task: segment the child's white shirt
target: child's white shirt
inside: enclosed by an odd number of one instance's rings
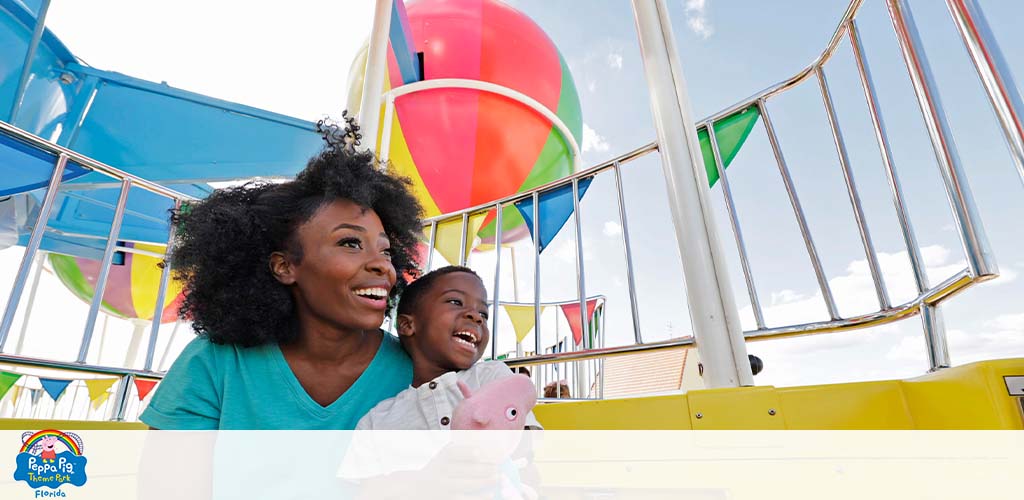
[[[454,409],[464,398],[456,383],[461,381],[474,391],[490,382],[515,375],[502,361],[484,361],[475,364],[467,370],[446,373],[435,379],[418,387],[411,387],[399,393],[396,397],[382,401],[363,417],[356,426],[356,430],[449,430]],[[526,418],[526,426],[532,428],[542,428],[531,411]]]

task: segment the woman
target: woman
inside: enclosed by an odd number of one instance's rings
[[[404,281],[401,277],[415,268],[411,257],[421,231],[419,202],[408,191],[408,182],[380,171],[371,153],[352,153],[335,140],[327,147],[293,181],[282,184],[252,184],[216,192],[207,199],[176,212],[172,218],[178,231],[172,263],[177,276],[185,281],[186,298],[180,312],[200,335],[187,346],[172,366],[140,419],[153,428],[190,430],[225,429],[351,429],[370,408],[410,385],[411,363],[395,338],[378,329]]]

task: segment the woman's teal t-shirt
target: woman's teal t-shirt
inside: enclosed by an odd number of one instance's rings
[[[412,363],[395,336],[382,332],[384,337],[374,358],[364,372],[344,394],[328,406],[321,406],[307,394],[288,365],[278,345],[272,344],[248,348],[215,344],[204,338],[196,338],[182,352],[157,388],[148,407],[139,418],[153,428],[173,430],[261,429],[282,430],[353,430],[360,418],[381,401],[392,397],[409,386],[412,380]]]

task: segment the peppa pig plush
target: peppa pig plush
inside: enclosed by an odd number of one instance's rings
[[[451,426],[452,430],[523,430],[526,424],[526,418],[536,404],[536,396],[535,387],[528,377],[521,375],[513,375],[489,383],[474,391],[461,381],[457,384],[465,399],[454,410]]]

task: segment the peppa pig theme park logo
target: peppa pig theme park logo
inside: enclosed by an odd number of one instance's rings
[[[22,436],[22,445],[16,459],[17,467],[13,477],[17,481],[25,481],[31,488],[36,489],[36,497],[64,497],[64,492],[57,489],[65,483],[81,487],[87,480],[85,468],[88,459],[82,454],[83,443],[77,434],[52,430],[43,430],[38,432],[25,432]],[[45,487],[55,491],[38,490]]]

